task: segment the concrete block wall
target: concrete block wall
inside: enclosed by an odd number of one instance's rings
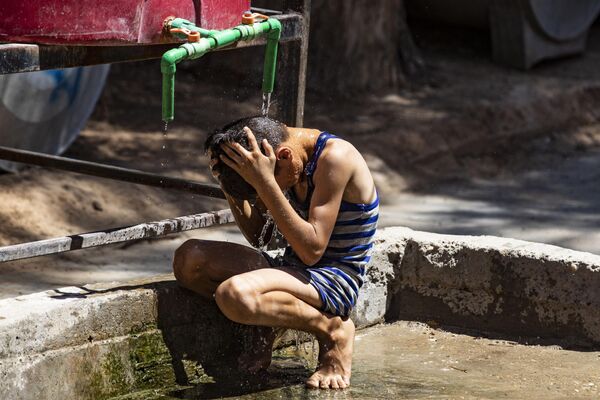
[[[397,228],[383,230],[379,239],[387,249],[383,252],[393,267],[393,276],[388,282],[388,302],[385,318],[389,320],[403,319],[428,321],[525,338],[539,337],[547,342],[556,342],[566,346],[596,347],[600,345],[600,275],[600,256],[553,246],[497,237],[440,235]],[[392,243],[397,249],[389,248]]]

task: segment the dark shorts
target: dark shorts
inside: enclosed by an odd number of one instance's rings
[[[320,267],[316,266],[310,267],[305,264],[295,256],[283,255],[279,255],[274,257],[263,251],[264,256],[272,268],[286,267],[292,268],[305,277],[310,284],[316,289],[319,294],[322,304],[321,311],[331,314],[343,317],[347,317],[356,303],[357,293],[349,293],[347,289],[347,284],[324,267]]]

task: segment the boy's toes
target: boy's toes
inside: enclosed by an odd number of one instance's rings
[[[331,389],[340,389],[338,381],[336,377],[335,377],[331,379],[330,386]]]
[[[316,374],[313,374],[306,382],[306,386],[310,388],[316,389],[320,387],[320,376]]]
[[[330,388],[330,384],[331,380],[329,377],[323,377],[325,378],[321,379],[320,386],[321,389],[328,389]]]
[[[339,388],[341,389],[345,389],[348,385],[344,380],[342,377],[337,377],[336,380]]]
[[[316,389],[318,388],[323,389],[344,389],[349,387],[349,379],[345,377],[338,375],[326,376],[328,375],[323,375],[317,372],[312,375],[306,382],[306,387]]]

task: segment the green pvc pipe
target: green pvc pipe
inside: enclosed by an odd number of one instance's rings
[[[241,40],[250,40],[260,35],[268,33],[263,78],[263,92],[270,94],[273,90],[276,68],[276,63],[278,42],[281,34],[281,25],[278,20],[272,19],[250,25],[242,25],[222,31],[213,31],[201,29],[190,22],[176,17],[171,23],[171,28],[183,28],[199,32],[204,36],[196,43],[186,43],[177,48],[167,51],[163,56],[161,62],[161,71],[163,76],[162,111],[162,119],[167,123],[174,119],[174,91],[176,64],[184,59],[196,59],[213,50],[230,45]]]
[[[168,51],[164,54],[161,60],[161,72],[163,76],[162,89],[162,118],[165,123],[172,121],[174,117],[174,98],[176,63],[184,59],[188,54],[186,50],[180,47]]]
[[[278,49],[278,45],[281,34],[281,24],[279,20],[274,19],[270,19],[265,22],[268,22],[270,26],[270,30],[267,36],[267,44],[265,52],[262,88],[263,93],[272,93],[274,89],[274,83],[275,79]]]

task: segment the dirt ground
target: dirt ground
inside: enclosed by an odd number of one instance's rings
[[[598,170],[600,142],[600,73],[597,68],[600,58],[600,28],[594,28],[586,56],[546,63],[527,73],[494,65],[489,59],[490,48],[485,39],[469,39],[464,32],[443,35],[417,30],[417,39],[424,53],[429,72],[425,83],[388,95],[336,100],[326,95],[326,88],[307,94],[305,126],[328,130],[349,139],[363,153],[372,170],[382,198],[382,225],[401,225],[445,233],[495,234],[557,244],[587,251],[600,252],[596,238],[585,243],[576,238],[596,231],[600,195],[595,186],[597,174],[588,173],[585,194],[573,190],[582,172]],[[176,116],[166,136],[161,134],[160,107],[160,69],[157,61],[114,65],[94,115],[65,156],[210,182],[201,143],[212,129],[241,116],[257,114],[260,108],[259,76],[247,76],[216,68],[212,55],[181,67],[177,75]],[[18,174],[0,174],[0,246],[226,208],[225,202],[204,197],[33,167]],[[232,226],[158,240],[144,241],[2,264],[0,298],[56,287],[100,281],[126,279],[169,271],[172,250],[189,236],[242,241]],[[543,236],[548,227],[568,227],[568,235]],[[534,213],[534,225],[528,231],[522,217]],[[570,168],[571,174],[555,175],[561,167]],[[495,229],[490,216],[498,219],[498,226],[512,229]],[[576,222],[569,227],[569,215],[576,215]],[[581,202],[564,207],[569,200]],[[481,215],[468,215],[476,209]]]

